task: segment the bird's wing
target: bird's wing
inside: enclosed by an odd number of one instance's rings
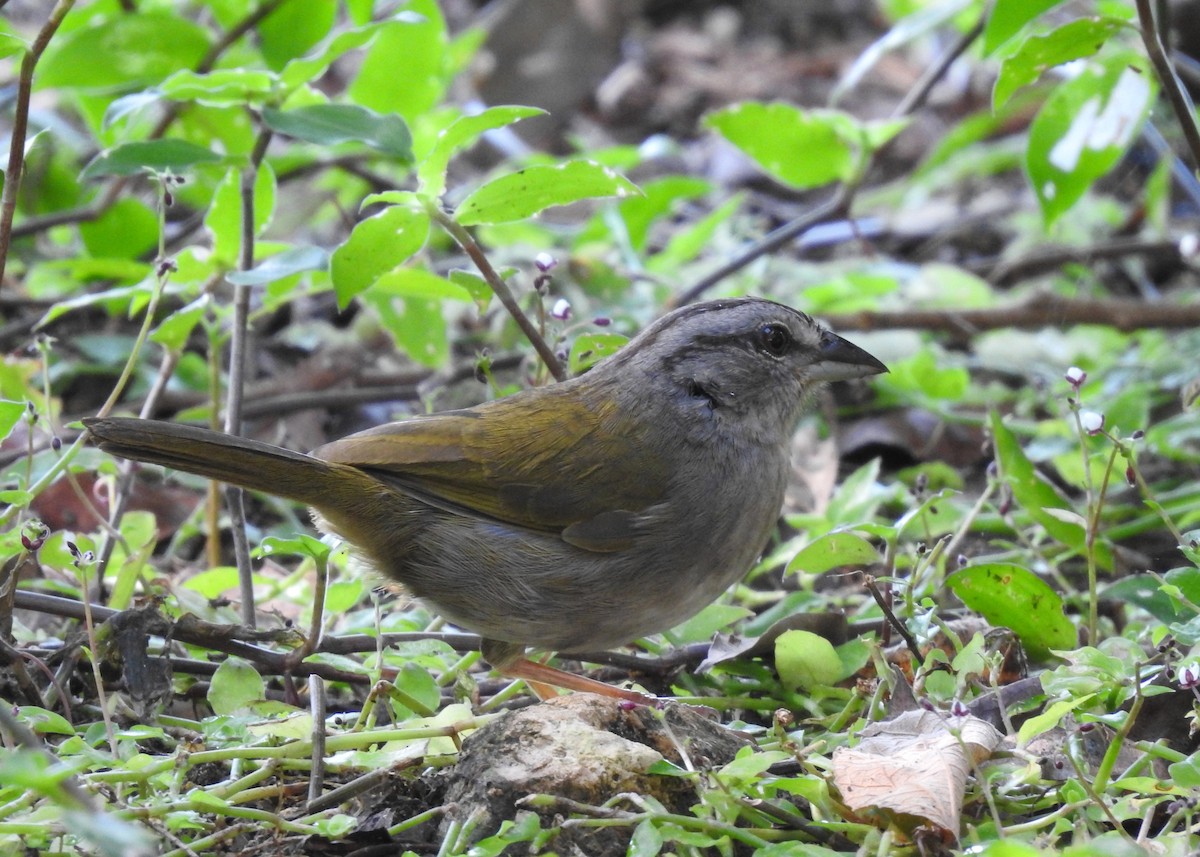
[[[568,542],[592,551],[616,551],[630,546],[646,513],[664,500],[668,487],[668,467],[641,427],[609,399],[587,402],[553,386],[511,399],[503,399],[469,410],[446,412],[385,425],[323,446],[312,454],[326,460],[358,467],[439,508],[562,536]]]

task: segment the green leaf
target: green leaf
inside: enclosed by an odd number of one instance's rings
[[[177,70],[196,67],[210,48],[210,36],[204,27],[171,13],[139,10],[136,14],[119,13],[97,23],[77,29],[52,40],[37,68],[34,83],[37,88],[71,88],[89,91],[156,84]]]
[[[24,52],[29,46],[27,41],[12,33],[0,33],[0,60]]]
[[[852,532],[839,531],[826,534],[816,539],[798,552],[787,564],[786,574],[805,573],[816,575],[838,567],[853,565],[868,565],[880,561],[879,551],[866,539]]]
[[[267,537],[262,540],[257,552],[259,556],[298,556],[310,558],[319,562],[326,562],[333,548],[321,540],[303,533],[298,533],[289,538]]]
[[[337,0],[304,0],[304,2],[283,3],[260,22],[257,27],[261,52],[269,67],[278,70],[291,60],[302,55],[327,36],[334,22],[338,4]]]
[[[715,603],[707,606],[698,613],[670,631],[671,636],[679,645],[710,640],[717,631],[726,630],[735,623],[754,615],[752,611],[743,606]]]
[[[249,711],[253,703],[263,700],[265,693],[265,685],[262,678],[250,664],[240,658],[232,657],[220,664],[211,679],[211,683],[207,695],[207,699],[215,714],[242,714]]]
[[[187,141],[176,139],[161,139],[121,144],[98,154],[82,171],[80,178],[86,180],[109,176],[130,176],[144,172],[181,174],[197,164],[219,162],[221,157],[209,149]]]
[[[150,338],[170,351],[181,351],[195,327],[205,315],[210,299],[206,295],[172,312],[157,325]]]
[[[834,646],[822,636],[807,631],[790,630],[780,634],[775,643],[775,664],[782,683],[787,689],[806,691],[835,684],[843,678],[843,664]]]
[[[213,235],[212,256],[226,267],[234,267],[240,258],[242,242],[242,222],[243,214],[241,180],[241,171],[232,168],[226,173],[213,192],[209,208],[204,218],[205,225]],[[274,209],[276,186],[274,171],[269,164],[263,163],[256,172],[254,192],[254,236],[259,236],[270,220]]]
[[[26,406],[24,402],[0,400],[0,441],[7,438],[26,412]]]
[[[330,269],[334,288],[340,307],[345,308],[351,299],[365,291],[380,275],[397,267],[407,261],[425,245],[429,230],[429,217],[423,212],[400,206],[393,206],[359,223],[346,241],[332,253]]]
[[[1072,511],[1069,503],[1036,469],[1022,449],[1016,437],[997,413],[993,411],[990,422],[994,444],[1002,478],[1006,480],[1013,492],[1013,497],[1026,513],[1060,543],[1077,551],[1085,551],[1085,528],[1049,513],[1050,508]],[[1103,542],[1097,541],[1095,548],[1098,564],[1107,569],[1112,567],[1111,549]]]
[[[441,101],[449,78],[446,24],[436,0],[412,0],[404,9],[411,15],[390,22],[381,27],[362,62],[357,76],[349,87],[348,94],[353,102],[384,114],[397,113],[413,124]]]
[[[306,271],[324,270],[330,261],[327,253],[320,247],[307,246],[293,248],[270,257],[249,271],[239,271],[227,275],[227,280],[236,285],[260,285],[270,283]]]
[[[885,385],[916,392],[929,399],[940,401],[958,401],[966,394],[970,384],[970,374],[965,368],[950,366],[942,368],[932,350],[928,348],[922,348],[906,360],[890,362]]]
[[[261,70],[234,68],[217,70],[201,74],[185,69],[173,74],[157,88],[163,97],[177,101],[191,101],[205,105],[222,106],[259,103],[271,94],[277,82],[274,75]],[[106,114],[106,122],[110,121]]]
[[[984,54],[989,55],[1015,35],[1029,22],[1051,8],[1060,4],[1064,0],[997,0],[988,19],[984,32],[983,43]]]
[[[1123,20],[1109,17],[1092,17],[1074,20],[1048,33],[1033,35],[1025,39],[1017,50],[1004,59],[993,89],[992,105],[994,112],[1002,109],[1017,90],[1033,82],[1050,69],[1068,62],[1095,54],[1110,37],[1127,25]]]
[[[1192,567],[1183,567],[1168,571],[1160,577],[1152,574],[1137,574],[1122,578],[1103,590],[1101,597],[1114,603],[1131,603],[1147,611],[1157,620],[1165,624],[1188,622],[1196,617],[1196,611],[1191,605],[1200,605],[1200,569]]]
[[[1121,158],[1137,135],[1153,104],[1157,90],[1155,77],[1140,54],[1120,52],[1092,60],[1078,77],[1060,85],[1048,99],[1031,125],[1026,154],[1026,166],[1030,181],[1041,206],[1045,223],[1049,225],[1078,202],[1095,181],[1109,171]]]
[[[619,214],[624,223],[630,246],[637,251],[644,250],[651,225],[660,218],[670,213],[680,201],[699,197],[709,192],[713,185],[702,179],[684,176],[668,176],[652,180],[642,185],[643,195],[624,199],[618,205]]]
[[[273,130],[300,140],[321,145],[332,145],[349,142],[361,142],[392,157],[409,162],[412,157],[412,139],[407,125],[401,117],[394,115],[382,116],[358,105],[328,104],[316,104],[284,111],[271,108],[263,109],[263,123]]]
[[[346,53],[363,46],[373,39],[383,23],[369,23],[359,28],[339,33],[322,49],[307,57],[292,60],[284,67],[279,76],[281,84],[286,91],[291,91],[325,73],[333,62]],[[402,12],[397,18],[407,14]]]
[[[404,298],[420,298],[434,300],[451,300],[467,302],[472,300],[472,295],[467,289],[448,279],[419,268],[398,267],[379,276],[372,285],[372,291],[382,294]]]
[[[781,103],[744,102],[708,114],[704,121],[755,161],[769,174],[783,183],[799,189],[811,188],[850,178],[854,172],[865,135],[863,128],[854,118],[842,112],[825,110],[805,110]]]
[[[449,346],[445,320],[442,314],[442,302],[438,300],[396,297],[379,290],[372,289],[360,295],[360,301],[375,311],[399,348],[420,364],[431,367],[438,367],[444,364],[449,356]]]
[[[613,333],[589,333],[578,336],[573,343],[569,357],[568,365],[571,376],[580,374],[601,360],[617,351],[628,342],[628,337]]]
[[[92,257],[109,258],[137,259],[157,248],[159,233],[159,219],[155,212],[139,200],[128,196],[119,199],[94,220],[79,224],[80,235],[87,251]]]
[[[947,581],[950,588],[969,608],[981,614],[992,624],[1010,628],[1020,639],[1031,656],[1039,660],[1049,657],[1051,650],[1071,649],[1076,645],[1076,630],[1064,613],[1062,599],[1048,584],[1032,572],[1018,565],[1006,563],[985,563],[966,568],[952,574]]]
[[[469,195],[458,207],[455,217],[464,225],[504,223],[528,218],[548,208],[573,203],[587,198],[606,197],[626,197],[641,193],[634,184],[608,167],[589,161],[574,161],[555,166],[534,166],[493,179]]]
[[[741,194],[736,194],[700,219],[686,227],[675,230],[664,248],[649,259],[646,266],[648,271],[670,273],[680,266],[693,260],[711,243],[712,237],[719,226],[733,216],[740,208],[745,197]]]
[[[459,117],[438,134],[432,147],[419,164],[417,172],[420,190],[432,197],[439,197],[445,190],[446,169],[451,158],[459,152],[473,145],[484,132],[509,125],[521,119],[547,113],[542,108],[519,106],[498,106],[489,108],[475,115]]]

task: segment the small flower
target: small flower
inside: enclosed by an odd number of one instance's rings
[[[1079,413],[1079,418],[1082,428],[1090,435],[1097,435],[1103,430],[1105,420],[1104,415],[1093,411],[1084,410]]]
[[[565,298],[559,298],[554,304],[550,311],[550,315],[554,318],[560,321],[567,321],[571,316],[571,305]]]
[[[951,714],[957,717],[966,717],[971,713],[969,707],[962,701],[957,699],[952,703],[951,710]]]
[[[1142,429],[1138,429],[1133,432],[1130,438],[1135,441],[1140,441],[1145,437],[1145,433]]]
[[[1087,378],[1087,373],[1079,367],[1072,366],[1065,373],[1064,378],[1071,386],[1077,390],[1084,384]]]
[[[1125,478],[1129,487],[1137,487],[1136,475],[1133,466],[1127,466],[1125,473]]]
[[[1195,233],[1188,233],[1181,236],[1178,241],[1178,251],[1181,257],[1186,261],[1195,261],[1200,252],[1200,237]]]
[[[1200,664],[1193,663],[1185,666],[1178,672],[1178,679],[1181,689],[1187,690],[1194,689],[1200,685]]]
[[[534,259],[534,264],[540,272],[545,273],[551,270],[557,266],[558,260],[552,255],[546,252],[539,252]]]
[[[965,568],[969,563],[969,558],[964,554],[960,554],[956,556],[956,561],[958,568]]]
[[[611,325],[611,318],[600,316],[602,317],[597,317],[592,320],[592,324],[599,327],[606,327]]]

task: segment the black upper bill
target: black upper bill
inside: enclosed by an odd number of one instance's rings
[[[809,378],[824,381],[833,381],[854,379],[887,372],[886,365],[858,346],[826,330],[822,335],[820,347],[820,358],[808,367]]]

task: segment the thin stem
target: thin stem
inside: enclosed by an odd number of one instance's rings
[[[49,42],[74,4],[74,0],[60,0],[52,10],[48,19],[22,58],[17,84],[17,94],[11,135],[9,157],[2,194],[0,194],[0,288],[2,288],[7,259],[11,245],[13,221],[23,172],[25,148],[33,78],[36,65]]]
[[[234,290],[234,310],[229,363],[229,380],[226,399],[225,432],[234,435],[242,434],[242,418],[247,360],[251,286],[239,283]],[[238,572],[242,622],[250,628],[256,627],[254,587],[246,527],[244,492],[239,486],[228,485],[226,489],[226,500],[231,520],[231,529]],[[255,232],[254,191],[259,167],[272,137],[272,131],[265,129],[260,132],[250,156],[249,165],[241,175],[241,200],[242,222],[239,267],[245,272],[254,266],[256,236]]]
[[[554,378],[559,381],[565,380],[568,375],[552,348],[548,345],[536,326],[521,309],[506,282],[493,267],[469,231],[434,203],[430,202],[426,207],[427,214],[446,231],[472,260],[506,310],[518,325]]]
[[[1156,23],[1150,0],[1135,0],[1139,21],[1141,35],[1149,57],[1161,82],[1187,142],[1190,153],[1191,168],[1194,174],[1200,170],[1200,130],[1197,126],[1194,107],[1189,96],[1179,80],[1164,48]]]

